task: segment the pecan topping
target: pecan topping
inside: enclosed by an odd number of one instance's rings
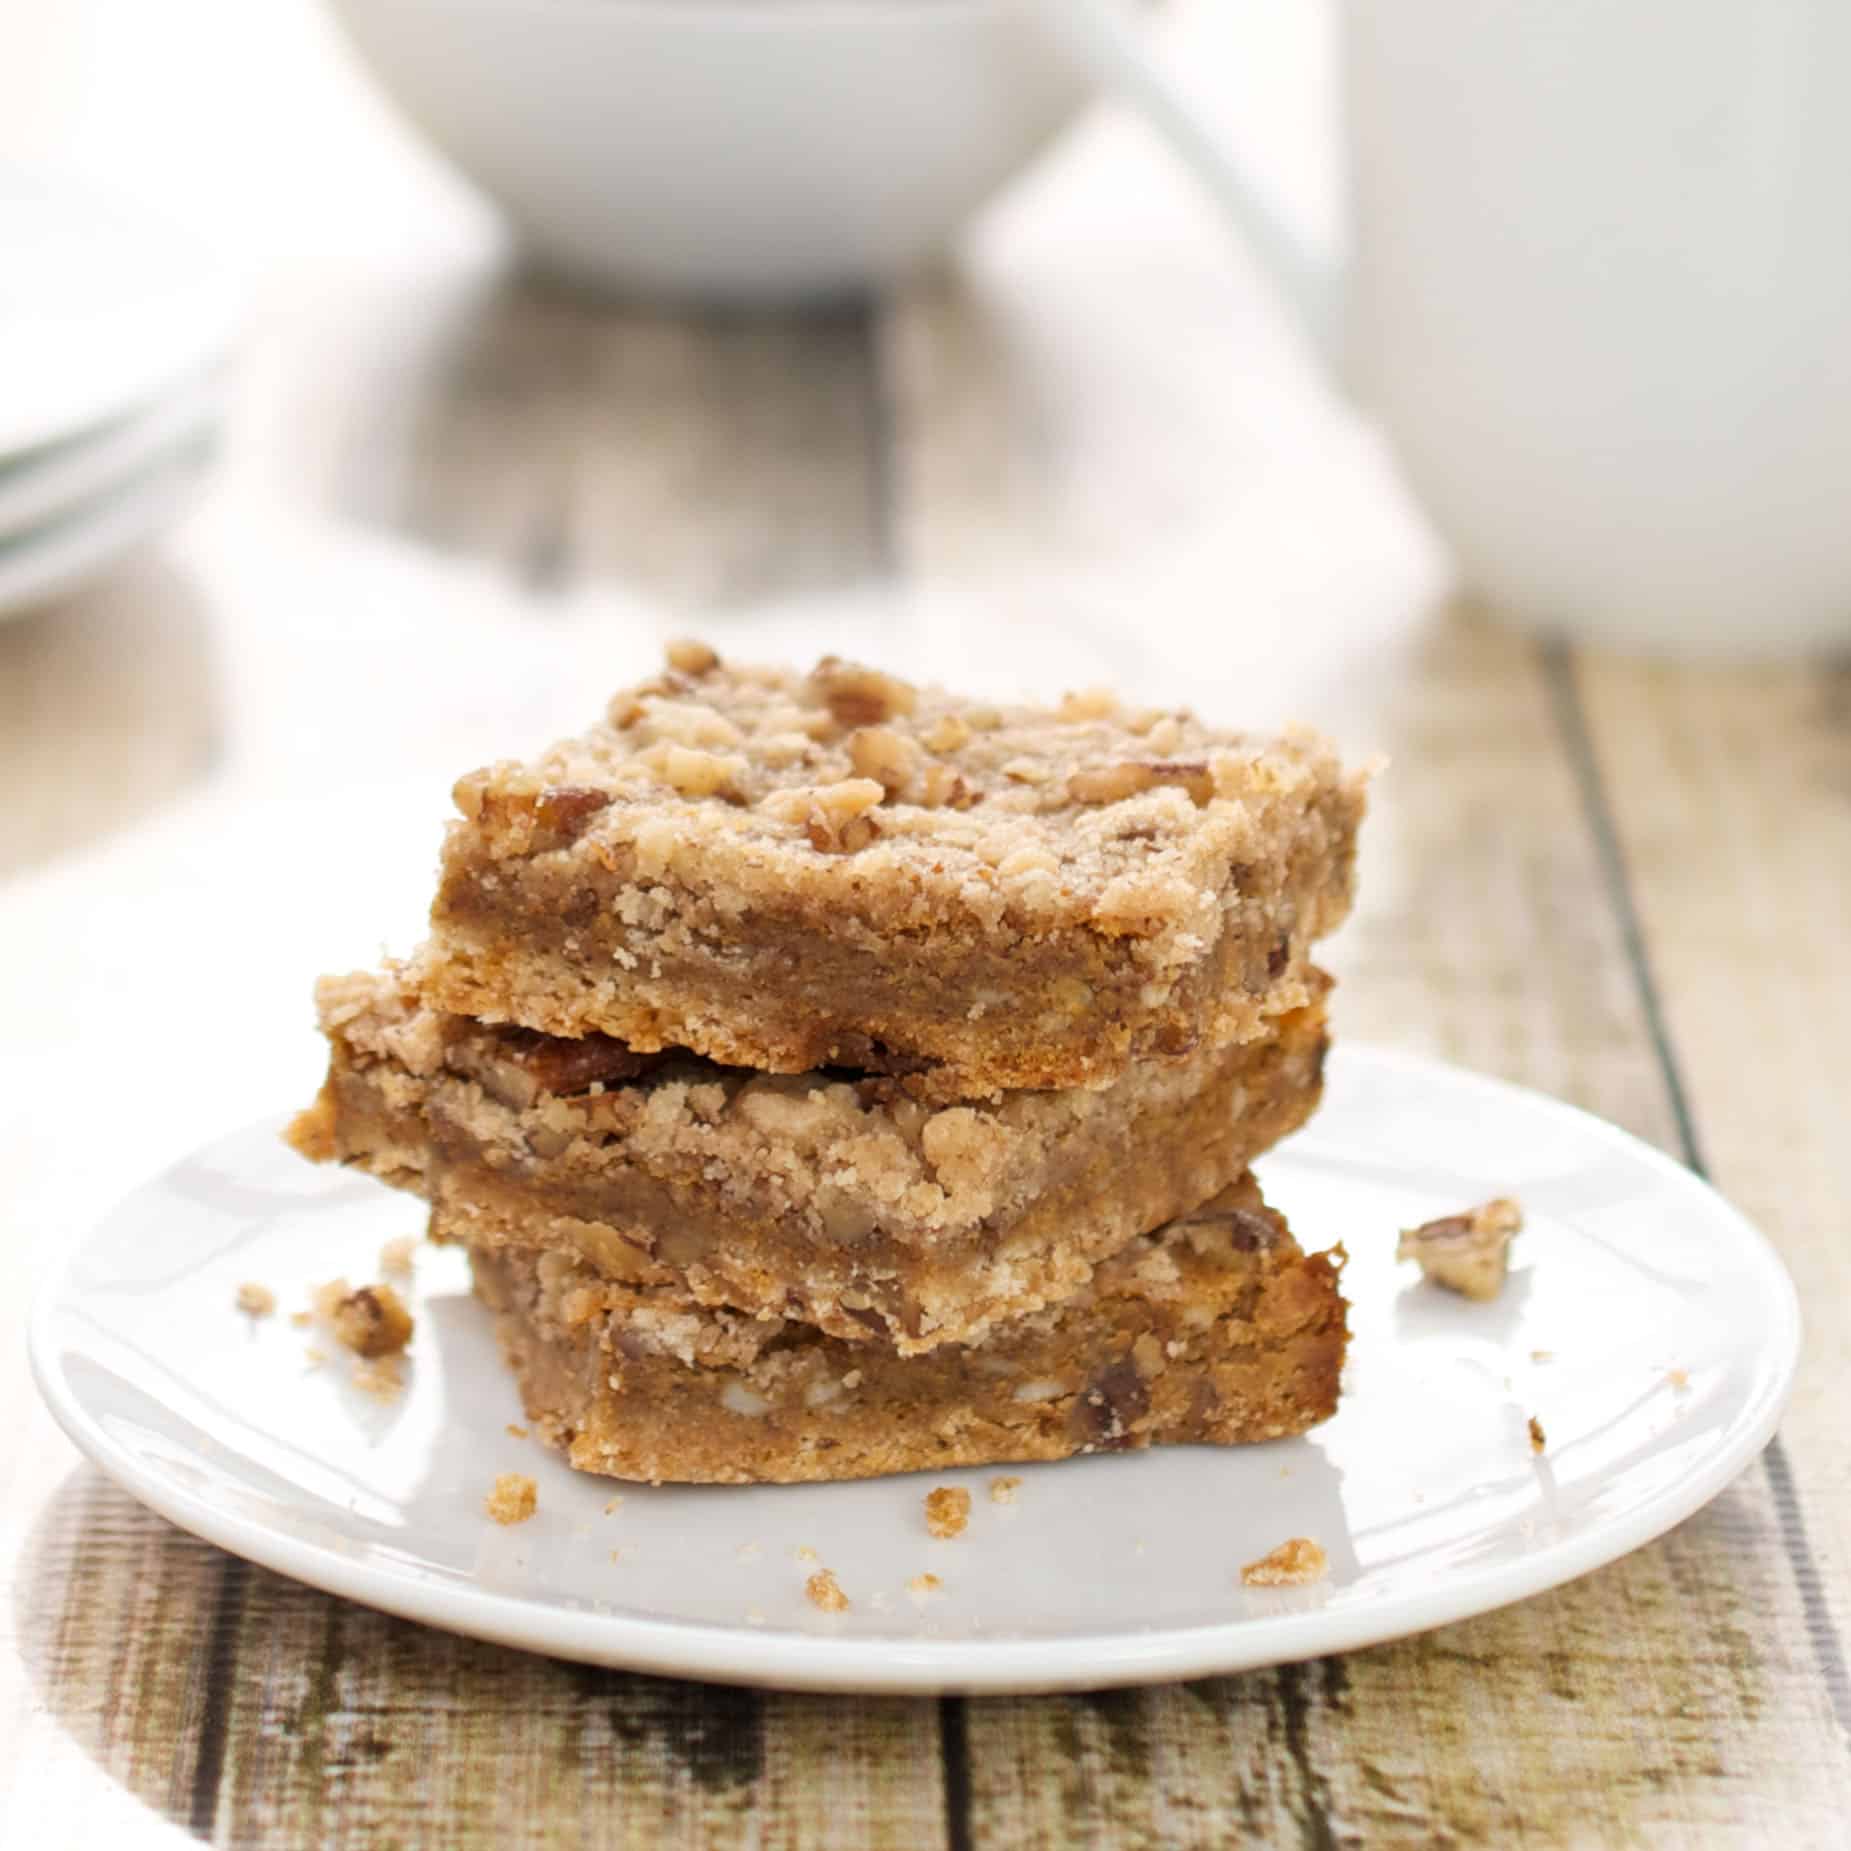
[[[674,639],[666,645],[665,656],[669,669],[695,677],[709,673],[720,665],[720,657],[709,645],[696,639]]]
[[[1212,772],[1206,762],[1160,759],[1116,761],[1082,768],[1068,777],[1068,795],[1073,802],[1089,804],[1112,804],[1162,786],[1182,788],[1199,808],[1209,802],[1215,793]]]
[[[1474,1300],[1487,1301],[1498,1296],[1507,1275],[1509,1244],[1522,1225],[1522,1212],[1517,1202],[1499,1197],[1465,1213],[1442,1217],[1401,1233],[1396,1259],[1415,1259],[1426,1278]]]
[[[812,686],[837,723],[848,727],[873,726],[914,710],[918,693],[909,683],[876,670],[832,656],[821,659],[810,678]]]

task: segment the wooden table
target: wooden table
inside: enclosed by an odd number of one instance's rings
[[[160,552],[59,609],[0,627],[0,1205],[0,1294],[19,1308],[44,1261],[141,1174],[228,1125],[307,1096],[318,1064],[305,1001],[310,974],[410,939],[451,773],[577,722],[677,629],[768,657],[838,647],[996,690],[1113,682],[1257,723],[1300,714],[1393,761],[1369,830],[1361,910],[1336,949],[1342,1034],[1430,1050],[1580,1102],[1703,1168],[1779,1241],[1809,1311],[1808,1360],[1780,1441],[1707,1511],[1630,1559],[1547,1597],[1401,1645],[1261,1674],[1101,1696],[909,1703],[764,1696],[561,1665],[436,1634],[300,1588],[168,1528],[79,1462],[28,1386],[16,1314],[0,1349],[0,1844],[134,1848],[187,1834],[227,1845],[1420,1845],[1843,1845],[1851,1833],[1851,1426],[1842,1415],[1851,1327],[1850,983],[1851,679],[1825,667],[1724,672],[1644,666],[1518,639],[1464,613],[1370,432],[1324,394],[1247,266],[1134,126],[1102,113],[984,221],[952,267],[878,302],[779,320],[590,307],[519,279],[485,213],[399,136],[306,5],[92,0],[0,25],[0,147],[39,149],[182,201],[251,260],[256,302],[222,467],[204,505]],[[1327,61],[1315,14],[1278,4],[1236,23],[1186,8],[1175,29],[1307,211],[1328,202]]]

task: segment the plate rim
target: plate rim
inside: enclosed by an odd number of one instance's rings
[[[1772,1315],[1757,1393],[1715,1450],[1637,1508],[1577,1535],[1543,1543],[1511,1562],[1450,1570],[1440,1584],[1356,1607],[1239,1615],[1221,1622],[1069,1637],[960,1639],[848,1638],[569,1607],[475,1587],[446,1585],[392,1560],[360,1564],[327,1545],[289,1536],[141,1471],[130,1452],[88,1415],[55,1359],[54,1328],[71,1276],[90,1240],[165,1169],[124,1195],[53,1263],[33,1294],[26,1346],[34,1382],[62,1431],[114,1484],[182,1530],[291,1579],[392,1615],[515,1649],[648,1674],[767,1689],[868,1695],[1015,1694],[1111,1688],[1235,1673],[1382,1644],[1509,1606],[1614,1563],[1687,1520],[1734,1481],[1771,1443],[1793,1390],[1804,1341],[1797,1286],[1773,1241],[1705,1177],[1643,1139],[1576,1105],[1430,1055],[1351,1041],[1335,1047],[1332,1058],[1427,1074],[1578,1123],[1679,1187],[1702,1194],[1756,1262]],[[268,1114],[211,1142],[281,1121]]]

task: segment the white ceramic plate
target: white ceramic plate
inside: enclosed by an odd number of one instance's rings
[[[1224,1672],[1365,1645],[1484,1611],[1582,1575],[1653,1538],[1714,1496],[1770,1439],[1794,1374],[1800,1331],[1793,1286],[1768,1243],[1709,1188],[1670,1161],[1603,1123],[1537,1096],[1418,1059],[1350,1048],[1334,1058],[1327,1103],[1313,1126],[1264,1164],[1265,1187],[1309,1245],[1346,1241],[1356,1337],[1343,1412],[1310,1439],[1240,1450],[1172,1449],[1023,1468],[1013,1504],[990,1502],[983,1470],[825,1487],[648,1489],[579,1477],[506,1427],[521,1411],[454,1254],[420,1249],[415,1360],[403,1395],[385,1404],[355,1389],[342,1361],[311,1368],[287,1315],[252,1324],[232,1308],[240,1281],[267,1283],[291,1311],[326,1277],[374,1278],[380,1243],[419,1228],[419,1205],[352,1174],[311,1170],[261,1125],[191,1157],[134,1196],[74,1252],[35,1305],[31,1351],[40,1386],[65,1429],[115,1481],[186,1529],[287,1574],[384,1609],[516,1646],[654,1672],[791,1687],[914,1692],[1089,1687]],[[1503,1298],[1476,1306],[1415,1282],[1391,1257],[1396,1229],[1496,1194],[1516,1193],[1530,1218]],[[1320,1587],[1271,1594],[1240,1587],[1241,1564],[1300,1534],[1325,1546],[1332,1572]],[[520,1527],[498,1528],[482,1511],[491,1477],[512,1470],[537,1477],[539,1513]],[[969,1486],[974,1514],[962,1539],[928,1540],[920,1500],[937,1481]],[[807,1549],[834,1571],[853,1606],[831,1617],[809,1607]],[[906,1583],[924,1570],[944,1584],[921,1604]],[[1548,1435],[1541,1456],[1528,1443],[1532,1414]]]
[[[0,461],[0,544],[29,535],[45,523],[82,511],[86,503],[128,484],[178,450],[201,443],[217,423],[223,390],[214,375],[197,375],[175,383],[146,405],[81,435]]]
[[[156,215],[56,176],[0,168],[0,458],[87,430],[154,398],[172,382],[202,369],[228,346],[235,323],[238,294],[228,274],[194,238]]]
[[[127,480],[25,532],[0,539],[0,620],[31,611],[69,592],[166,527],[182,513],[202,482],[212,448],[209,436],[196,435],[177,444]]]

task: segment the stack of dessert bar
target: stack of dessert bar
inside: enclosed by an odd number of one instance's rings
[[[1048,709],[981,705],[831,658],[808,674],[730,666],[693,643],[672,646],[665,674],[612,700],[603,723],[527,765],[501,763],[460,780],[427,942],[406,965],[322,981],[317,998],[333,1061],[321,1096],[290,1131],[305,1155],[351,1163],[428,1199],[432,1237],[465,1245],[534,1426],[579,1468],[649,1481],[816,1481],[1178,1441],[1233,1443],[1301,1432],[1334,1411],[1347,1326],[1333,1259],[1302,1253],[1247,1174],[1253,1159],[1306,1120],[1319,1096],[1328,982],[1309,959],[1349,907],[1363,784],[1314,736],[1255,739],[1089,694]]]

